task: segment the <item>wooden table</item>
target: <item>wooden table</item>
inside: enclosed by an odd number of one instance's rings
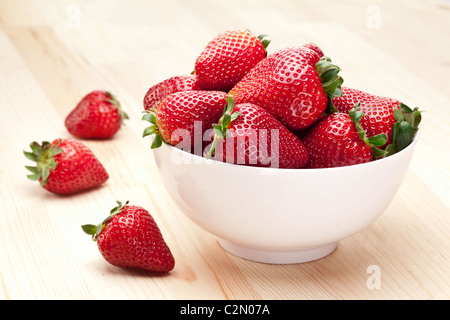
[[[339,1],[257,1],[237,0],[219,1],[171,0],[159,1],[137,0],[54,1],[0,0],[0,156],[0,299],[7,299],[298,299],[450,299],[449,257],[450,253],[449,140],[450,8],[447,1]],[[287,46],[315,42],[340,66],[347,85],[377,94],[394,97],[413,107],[418,106],[423,110],[422,134],[406,178],[394,200],[381,217],[365,230],[340,242],[336,252],[315,262],[291,265],[271,265],[242,260],[223,251],[215,238],[192,223],[174,204],[161,183],[147,139],[140,138],[145,124],[141,121],[142,99],[151,85],[172,76],[191,72],[197,55],[216,34],[233,28],[248,28],[257,33],[268,33],[272,40],[269,53]],[[55,196],[27,179],[24,166],[30,164],[23,155],[30,142],[70,136],[64,126],[64,118],[84,94],[94,89],[107,89],[117,95],[130,118],[125,127],[110,141],[85,141],[109,171],[110,179],[103,187],[71,196]],[[177,266],[169,275],[157,276],[116,268],[106,263],[89,237],[81,231],[81,224],[100,222],[114,205],[117,199],[144,206],[153,214],[175,256]]]

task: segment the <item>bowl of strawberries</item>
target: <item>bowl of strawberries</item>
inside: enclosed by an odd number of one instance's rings
[[[379,96],[344,86],[339,67],[333,64],[317,45],[311,43],[267,53],[268,40],[265,35],[257,37],[248,31],[234,30],[221,33],[211,41],[195,61],[195,73],[175,76],[150,87],[144,98],[144,120],[151,124],[144,130],[144,136],[153,136],[151,147],[165,188],[186,215],[201,228],[216,236],[221,246],[230,253],[249,260],[276,264],[299,263],[315,260],[326,256],[335,250],[339,241],[355,234],[367,227],[385,211],[395,196],[406,174],[418,140],[421,111],[412,109],[396,99]]]

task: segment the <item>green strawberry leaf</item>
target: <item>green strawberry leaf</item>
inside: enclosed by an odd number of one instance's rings
[[[386,151],[376,147],[371,147],[372,154],[374,158],[374,159],[378,159],[386,157],[387,153]]]
[[[329,57],[324,56],[316,63],[315,67],[316,71],[319,76],[321,80],[323,89],[327,95],[328,100],[328,104],[326,112],[327,114],[332,113],[338,111],[335,107],[332,102],[333,98],[342,96],[342,92],[341,88],[344,81],[342,77],[338,74],[341,70],[338,66],[334,65]]]
[[[396,121],[397,122],[404,121],[405,119],[405,117],[403,113],[400,109],[394,109],[394,117]]]
[[[39,157],[37,154],[30,152],[28,152],[24,151],[24,155],[30,160],[36,162],[38,161]]]
[[[392,143],[387,146],[385,150],[386,150],[387,156],[394,154],[402,150],[411,144],[414,138],[417,131],[422,118],[421,115],[421,111],[417,108],[411,109],[406,105],[400,102],[399,109],[394,109],[394,117],[396,121],[393,126],[392,135]]]
[[[148,126],[150,127],[146,127],[143,132],[143,137],[154,134],[157,134],[158,133],[158,129],[154,126]]]
[[[30,147],[32,151],[32,153],[37,154],[42,154],[43,150],[43,146],[41,146],[49,143],[45,141],[45,142],[41,143],[43,144],[41,145],[40,144],[36,142],[32,142],[30,145]]]
[[[30,171],[30,172],[34,173],[38,173],[38,169],[39,168],[30,166],[26,166],[24,167]]]
[[[393,143],[390,144],[385,148],[386,156],[389,156],[396,153],[397,152],[396,147],[397,146]]]
[[[388,140],[386,134],[382,133],[374,136],[369,137],[368,140],[371,145],[378,147],[380,147],[386,144],[387,140]]]
[[[156,125],[157,124],[156,119],[156,115],[154,110],[153,112],[149,112],[144,114],[142,118],[142,120],[144,120],[151,123],[152,124]]]
[[[392,145],[389,149],[390,153],[389,155],[396,153],[404,149],[411,144],[414,138],[415,132],[414,128],[407,122],[405,121],[395,122],[392,129]]]
[[[221,117],[218,124],[214,124],[213,127],[215,135],[209,151],[209,152],[205,154],[205,158],[209,159],[214,156],[215,150],[217,143],[217,141],[226,137],[228,132],[228,129],[232,122],[238,118],[242,113],[234,111],[235,106],[235,102],[232,96],[228,96],[227,104],[225,107]]]
[[[108,222],[110,220],[116,215],[117,215],[123,212],[128,204],[130,203],[127,200],[125,204],[123,204],[119,201],[116,201],[118,205],[112,209],[111,210],[109,216],[100,223],[101,224],[95,225],[90,224],[82,225],[81,227],[83,231],[87,234],[92,236],[92,241],[97,241],[98,237],[98,236],[102,231]]]
[[[51,143],[47,141],[42,141],[42,143],[33,142],[30,144],[31,152],[27,151],[23,151],[26,158],[34,162],[36,162],[36,166],[26,166],[24,167],[32,173],[26,176],[33,181],[40,181],[41,186],[45,186],[50,175],[52,169],[56,169],[58,164],[53,158],[64,151],[59,147],[60,141],[59,139],[55,146],[51,146]]]
[[[258,36],[258,38],[261,42],[263,46],[266,51],[266,55],[267,53],[267,48],[268,46],[271,42],[271,40],[266,38],[269,36],[266,34],[262,34]]]
[[[151,149],[155,149],[161,147],[163,140],[161,136],[160,135],[156,135],[151,145]]]
[[[97,228],[97,226],[89,224],[85,225],[83,225],[81,226],[83,231],[87,234],[92,236],[96,234]]]
[[[151,108],[153,109],[144,111],[144,115],[142,116],[142,120],[150,123],[150,126],[146,127],[143,131],[142,137],[145,137],[150,135],[154,135],[154,139],[151,145],[151,149],[159,148],[162,144],[164,142],[160,133],[158,126],[157,118],[156,113],[156,108]]]
[[[359,121],[366,115],[361,111],[359,109],[360,103],[357,103],[349,112],[349,116],[353,122],[361,140],[365,142],[371,149],[374,159],[382,158],[386,156],[386,152],[378,147],[382,146],[388,141],[386,134],[382,133],[371,137],[368,137],[366,132]]]
[[[33,181],[38,181],[40,179],[41,175],[40,173],[37,173],[33,174],[27,175],[28,178]]]
[[[41,174],[42,178],[41,183],[42,185],[46,185],[45,184],[50,174],[50,170],[47,166],[43,168]]]
[[[327,68],[322,69],[321,79],[323,83],[331,81],[337,76],[340,70],[339,68],[333,68],[331,63],[325,64],[323,65],[327,65]]]
[[[404,120],[409,123],[412,127],[413,129],[417,130],[421,121],[422,117],[421,116],[422,111],[420,111],[417,107],[413,109],[409,108],[406,104],[400,103],[400,108],[402,111],[404,115]]]

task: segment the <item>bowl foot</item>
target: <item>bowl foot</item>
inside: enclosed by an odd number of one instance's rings
[[[337,243],[333,243],[315,247],[309,247],[304,249],[287,251],[283,250],[275,250],[254,248],[241,246],[223,239],[218,239],[219,243],[225,250],[234,255],[249,260],[271,264],[292,264],[308,262],[322,258],[332,253],[337,248]]]

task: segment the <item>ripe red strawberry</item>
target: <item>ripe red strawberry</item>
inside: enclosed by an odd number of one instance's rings
[[[308,128],[302,138],[302,140],[310,155],[310,161],[307,168],[325,168],[347,166],[369,162],[380,156],[380,150],[375,147],[385,144],[387,137],[383,134],[368,139],[359,122],[364,115],[357,106],[348,113],[335,112],[325,116]]]
[[[140,206],[128,205],[128,201],[124,204],[117,200],[118,206],[112,209],[109,216],[99,225],[83,225],[82,228],[84,232],[92,236],[93,240],[97,242],[98,249],[106,261],[115,266],[125,268],[134,268],[154,272],[169,272],[174,268],[175,260],[154,219],[148,211]]]
[[[65,120],[65,125],[68,131],[75,137],[89,139],[103,139],[113,137],[121,127],[124,119],[128,119],[128,115],[122,110],[119,101],[110,93],[106,91],[93,91],[86,95],[69,114]]]
[[[214,155],[217,160],[230,163],[237,164],[261,167],[292,168],[301,168],[307,164],[309,159],[308,153],[305,147],[297,136],[292,133],[266,111],[262,108],[254,104],[246,103],[235,105],[233,100],[230,96],[228,104],[218,124],[214,125],[214,139],[206,156],[208,159]]]
[[[386,143],[382,148],[384,149],[388,147],[387,151],[390,154],[394,153],[409,145],[412,140],[421,120],[420,111],[416,108],[413,110],[397,100],[387,97],[378,96],[352,88],[342,87],[342,96],[333,98],[332,102],[334,106],[339,112],[348,113],[356,104],[360,103],[359,110],[365,114],[360,122],[363,129],[367,131],[367,136],[369,137],[384,133],[388,138]]]
[[[152,144],[152,148],[156,148],[160,146],[162,142],[179,147],[186,151],[194,149],[198,146],[202,147],[203,137],[206,130],[212,128],[212,125],[218,121],[227,103],[227,94],[223,92],[217,91],[186,90],[174,93],[168,96],[163,102],[159,104],[157,109],[153,109],[143,116],[143,120],[150,122],[152,125],[144,129],[143,137],[154,134],[155,138]]]
[[[58,194],[70,194],[101,185],[108,180],[109,176],[104,167],[88,147],[81,142],[73,139],[56,139],[51,143],[44,141],[40,144],[34,141],[30,145],[32,152],[24,152],[25,156],[31,160],[37,162],[37,167],[27,166],[25,167],[33,173],[27,176],[34,181],[39,181],[42,187],[51,192]]]
[[[157,108],[160,103],[168,96],[173,93],[181,91],[190,90],[194,90],[198,89],[197,83],[197,79],[196,75],[191,74],[187,75],[181,75],[172,77],[165,80],[151,87],[147,92],[144,98],[143,104],[145,110],[149,111],[153,108]]]
[[[341,70],[331,63],[329,58],[325,57],[320,58],[316,52],[304,46],[299,47],[292,47],[277,51],[258,63],[229,93],[234,97],[236,104],[248,102],[259,105],[265,109],[290,130],[298,130],[307,128],[320,118],[327,108],[329,98],[341,95],[340,87],[343,82],[342,78],[337,73]]]
[[[245,30],[230,30],[217,35],[206,47],[196,60],[195,65],[195,74],[197,75],[199,88],[203,90],[216,90],[228,92],[247,72],[267,55],[266,49],[270,41],[265,39],[266,35],[262,35],[258,37]]]

